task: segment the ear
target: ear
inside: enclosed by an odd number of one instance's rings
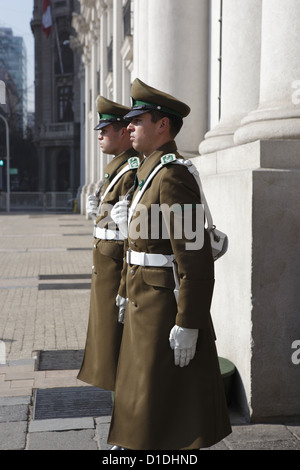
[[[122,127],[120,131],[120,137],[123,137],[128,134],[128,131],[126,127]]]
[[[168,131],[169,131],[169,126],[170,128],[169,122],[169,118],[167,117],[163,117],[160,121],[159,129],[158,130],[160,134],[162,134]]]

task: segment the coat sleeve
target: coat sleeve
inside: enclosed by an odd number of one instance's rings
[[[209,328],[211,323],[210,310],[214,284],[214,266],[209,235],[204,228],[204,213],[201,205],[199,187],[191,173],[185,168],[178,165],[168,165],[163,173],[160,183],[160,204],[166,204],[170,207],[174,204],[174,211],[170,219],[169,228],[170,243],[174,254],[178,270],[179,285],[178,306],[176,321],[177,326],[189,328]],[[178,230],[180,222],[182,227],[181,236]]]

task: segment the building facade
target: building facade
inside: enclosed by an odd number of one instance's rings
[[[27,54],[25,44],[22,37],[14,36],[12,28],[0,28],[0,78],[5,81],[10,100],[9,101],[10,106],[9,111],[10,115],[14,116],[13,120],[17,129],[23,133],[25,132],[27,124]]]
[[[80,186],[80,104],[79,59],[70,46],[70,37],[72,33],[72,15],[79,7],[78,1],[74,0],[57,1],[51,0],[51,13],[52,27],[49,37],[45,35],[42,27],[43,9],[43,2],[34,0],[33,18],[31,22],[31,26],[35,41],[35,130],[34,134],[39,156],[39,191],[66,192],[71,192],[75,198]]]
[[[300,285],[299,270],[300,242],[299,207],[300,161],[300,57],[298,51],[300,36],[300,4],[298,0],[191,0],[80,0],[80,13],[72,18],[76,33],[74,44],[82,53],[81,100],[84,113],[82,124],[84,139],[81,156],[85,171],[85,180],[82,192],[82,213],[86,196],[92,191],[97,181],[102,179],[108,157],[100,154],[93,129],[97,121],[96,98],[98,93],[126,105],[130,104],[130,85],[136,77],[185,101],[192,109],[177,140],[177,144],[182,154],[192,159],[199,171],[216,226],[229,235],[229,252],[216,263],[216,284],[212,308],[212,314],[216,330],[219,355],[230,359],[236,366],[234,389],[235,399],[251,421],[283,419],[300,416],[300,366],[293,349],[300,341]]]

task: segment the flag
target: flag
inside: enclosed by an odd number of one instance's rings
[[[50,1],[48,0],[43,0],[43,7],[42,26],[44,32],[45,32],[47,39],[50,34],[52,29],[52,21],[51,12]]]

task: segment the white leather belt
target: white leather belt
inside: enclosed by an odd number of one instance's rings
[[[145,253],[143,252],[139,252],[128,250],[126,255],[126,259],[128,264],[143,266],[162,267],[173,267],[174,255],[152,254]]]
[[[124,240],[124,238],[120,231],[113,230],[101,228],[99,227],[95,227],[94,230],[94,237],[99,239],[106,240]]]

